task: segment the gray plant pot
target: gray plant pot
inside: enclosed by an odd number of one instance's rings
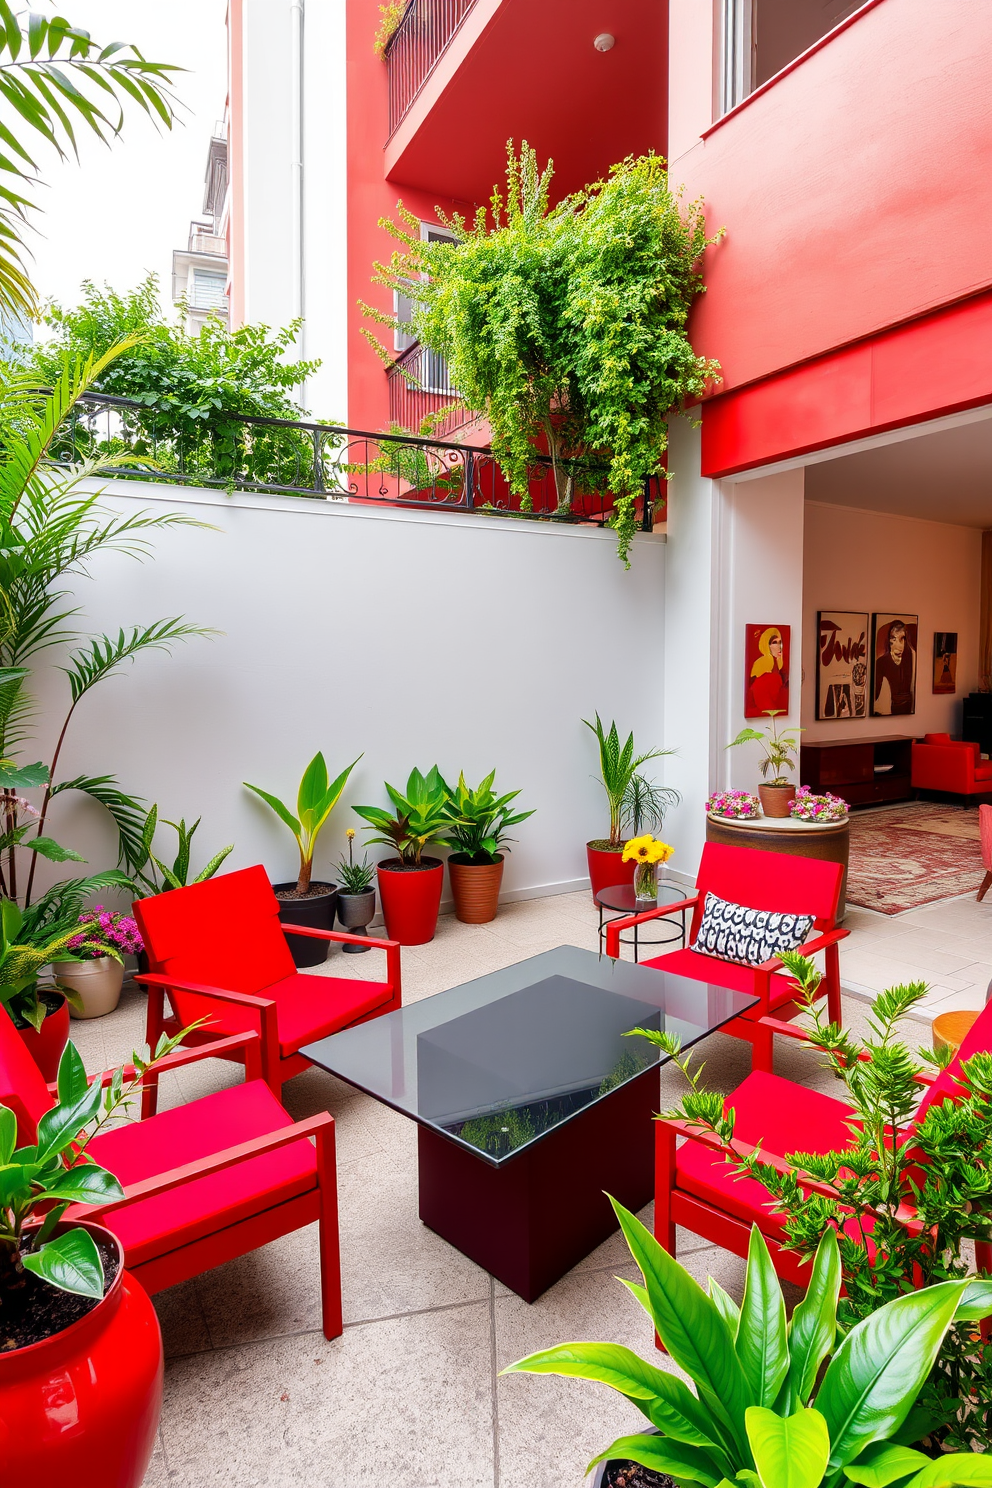
[[[369,890],[356,894],[339,891],[337,901],[337,917],[343,928],[354,933],[364,933],[375,913],[376,897],[374,889]],[[346,944],[341,947],[344,953],[358,954],[367,952],[369,947]]]

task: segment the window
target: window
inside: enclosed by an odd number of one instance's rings
[[[193,275],[193,284],[192,307],[201,310],[227,310],[226,286],[226,273],[194,268]]]
[[[720,0],[720,27],[719,112],[721,116],[737,106],[757,87],[761,86],[861,7],[865,0]]]
[[[394,350],[400,354],[417,343],[417,338],[412,326],[416,300],[413,295],[407,295],[393,290],[393,312],[399,324],[394,332]],[[427,242],[456,242],[454,236],[446,230],[429,223],[421,222],[421,240]],[[433,353],[427,353],[426,364],[436,363],[444,372],[430,378],[440,385],[430,387],[431,391],[449,392],[447,370],[443,360]]]

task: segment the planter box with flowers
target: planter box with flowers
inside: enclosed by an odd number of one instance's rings
[[[743,790],[733,790],[713,793],[708,799],[705,808],[707,813],[714,816],[737,820],[751,820],[761,817],[761,804],[759,798],[753,793]]]
[[[829,824],[845,820],[849,813],[849,807],[846,801],[832,793],[814,794],[808,786],[800,786],[789,808],[790,818],[812,823]]]
[[[128,954],[139,955],[145,949],[136,921],[122,912],[106,910],[101,904],[79,915],[80,932],[69,941],[65,949],[71,955],[64,955],[52,963],[53,976],[59,989],[76,994],[70,1000],[70,1013],[73,1018],[86,1019],[102,1016],[114,1010],[119,1002],[124,976],[123,955]]]

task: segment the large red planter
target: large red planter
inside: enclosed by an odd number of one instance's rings
[[[594,897],[600,890],[619,884],[633,883],[636,862],[632,859],[626,863],[622,861],[622,848],[615,851],[596,848],[587,842],[587,858],[591,889]]]
[[[19,1036],[34,1059],[47,1083],[56,1081],[61,1055],[68,1041],[70,1028],[70,1017],[68,1005],[64,997],[60,997],[59,1006],[55,1011],[47,1011],[40,1032],[31,1027],[18,1028]]]
[[[438,859],[424,858],[420,869],[403,866],[399,859],[390,859],[378,865],[377,874],[380,898],[388,938],[406,946],[423,944],[432,940],[435,934],[443,882],[443,865]]]
[[[3,1482],[47,1488],[140,1488],[151,1456],[161,1409],[163,1369],[163,1349],[158,1319],[147,1293],[121,1266],[102,1301],[83,1318],[48,1340],[0,1355],[0,1459]],[[97,1225],[85,1225],[93,1234],[117,1244],[115,1237]]]

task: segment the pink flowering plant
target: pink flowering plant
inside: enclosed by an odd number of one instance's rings
[[[125,953],[137,955],[144,950],[142,938],[135,919],[119,911],[106,910],[102,905],[98,905],[92,910],[79,914],[78,921],[82,929],[68,942],[66,959],[92,959],[109,954],[114,955],[120,960]]]
[[[713,793],[706,802],[706,813],[718,816],[736,819],[752,819],[762,815],[758,796],[745,790],[731,790]]]
[[[790,816],[796,819],[813,823],[839,821],[848,815],[848,802],[829,792],[822,794],[814,794],[808,786],[799,786],[796,797],[789,807]]]

